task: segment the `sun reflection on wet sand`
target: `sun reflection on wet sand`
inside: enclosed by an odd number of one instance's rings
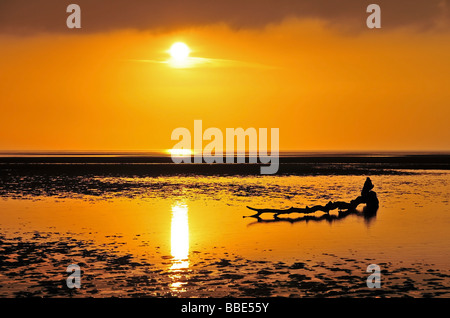
[[[170,286],[171,290],[179,292],[185,290],[184,287],[186,279],[186,273],[189,267],[189,235],[188,212],[188,208],[186,204],[177,203],[172,206],[171,236],[171,254],[173,258],[171,267],[170,268],[172,283]]]

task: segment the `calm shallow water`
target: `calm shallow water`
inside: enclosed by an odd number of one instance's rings
[[[371,177],[380,201],[380,208],[373,218],[365,218],[359,213],[329,221],[318,218],[324,213],[316,213],[317,219],[304,220],[301,215],[290,215],[291,219],[274,222],[268,214],[266,223],[242,216],[253,214],[245,206],[283,208],[293,206],[304,207],[338,200],[349,201],[358,195],[366,177],[353,175],[297,176],[240,176],[78,177],[76,190],[57,188],[67,183],[67,176],[43,181],[24,176],[17,182],[15,191],[4,192],[0,204],[0,240],[3,251],[0,266],[0,296],[144,296],[284,296],[288,297],[311,296],[449,296],[450,253],[449,242],[450,206],[449,202],[450,172],[442,170],[415,171]],[[83,270],[83,288],[75,292],[64,288],[65,270],[70,263],[79,263]],[[368,289],[365,284],[368,264],[377,264],[381,266],[383,289]]]

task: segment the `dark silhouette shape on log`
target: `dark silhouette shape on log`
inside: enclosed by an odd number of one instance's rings
[[[257,212],[256,214],[243,217],[252,217],[260,219],[260,216],[265,213],[273,213],[274,219],[277,219],[279,215],[283,214],[298,213],[308,214],[320,211],[324,212],[328,214],[331,210],[347,211],[348,212],[355,211],[359,204],[366,204],[364,211],[369,214],[375,214],[379,206],[379,201],[375,192],[371,190],[375,187],[368,176],[361,192],[361,196],[359,196],[355,199],[349,202],[338,201],[334,202],[330,201],[325,205],[317,205],[312,207],[298,208],[293,207],[286,209],[273,209],[269,208],[263,209],[254,208],[247,206],[249,209]]]

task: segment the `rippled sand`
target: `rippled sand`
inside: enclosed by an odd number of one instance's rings
[[[189,267],[178,268],[180,261],[168,255],[162,255],[157,248],[153,252],[161,257],[161,261],[151,264],[130,254],[117,252],[110,248],[98,247],[93,242],[76,240],[56,233],[36,233],[29,239],[14,237],[7,239],[1,237],[0,242],[3,253],[0,257],[2,279],[0,281],[0,297],[9,297],[62,297],[70,296],[81,297],[91,296],[102,297],[172,297],[176,296],[191,297],[267,297],[271,296],[292,297],[360,297],[368,296],[391,297],[448,297],[450,293],[448,282],[450,277],[449,272],[433,269],[431,264],[416,264],[412,267],[406,267],[399,263],[378,263],[390,269],[382,271],[382,289],[369,289],[366,285],[367,274],[365,270],[369,260],[358,260],[355,252],[355,258],[343,258],[333,254],[320,255],[321,262],[314,259],[305,259],[301,262],[286,263],[281,261],[253,260],[219,249],[212,253],[193,251]],[[72,290],[66,287],[65,280],[67,276],[62,270],[72,263],[82,266],[82,288]],[[59,237],[54,242],[51,237]]]

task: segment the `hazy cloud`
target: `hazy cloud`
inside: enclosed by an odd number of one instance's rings
[[[286,18],[319,18],[332,24],[364,29],[367,16],[366,8],[369,3],[378,3],[382,9],[382,27],[386,29],[411,26],[423,29],[442,29],[449,30],[449,12],[450,0],[286,0],[124,0],[0,0],[0,33],[26,34],[42,32],[100,32],[120,29],[157,30],[165,30],[188,26],[196,26],[220,23],[225,23],[234,28],[260,28],[272,23],[277,23]],[[66,6],[74,2],[82,7],[82,30],[68,30],[66,26]]]

